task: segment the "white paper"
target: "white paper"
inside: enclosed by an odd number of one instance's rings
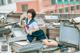
[[[13,33],[16,37],[20,37],[28,35],[26,34],[22,31],[18,29],[17,29],[13,31]]]
[[[26,41],[23,41],[19,42],[14,42],[20,45],[25,45],[30,44]]]

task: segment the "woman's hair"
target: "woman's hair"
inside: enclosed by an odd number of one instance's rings
[[[31,13],[32,14],[32,18],[33,20],[36,15],[36,13],[34,9],[28,9],[27,13]]]

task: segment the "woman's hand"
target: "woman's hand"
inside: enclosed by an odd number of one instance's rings
[[[20,17],[22,19],[24,19],[27,15],[27,13],[23,13]]]
[[[29,28],[31,29],[28,29],[27,33],[31,35],[32,35],[33,32],[38,31],[34,28]]]
[[[30,30],[29,30],[26,32],[30,35],[32,35],[32,31]]]

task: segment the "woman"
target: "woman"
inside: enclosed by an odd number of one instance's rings
[[[41,40],[45,45],[50,46],[58,46],[59,44],[55,41],[49,42],[44,33],[39,27],[37,23],[34,18],[35,18],[36,14],[35,10],[34,9],[30,9],[26,12],[28,13],[23,14],[20,19],[20,23],[21,21],[21,20],[25,18],[26,22],[26,25],[25,26],[23,25],[20,26],[25,27],[26,31],[28,35],[27,36],[27,40],[28,38],[29,42],[33,42],[32,41],[34,38],[35,37],[39,40]]]

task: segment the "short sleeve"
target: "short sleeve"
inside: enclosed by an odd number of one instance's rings
[[[37,22],[33,22],[33,24],[32,24],[35,29],[38,30],[39,30],[39,27]]]
[[[30,24],[29,27],[30,28],[34,28],[35,30],[39,30],[39,27],[37,22],[34,22]]]

